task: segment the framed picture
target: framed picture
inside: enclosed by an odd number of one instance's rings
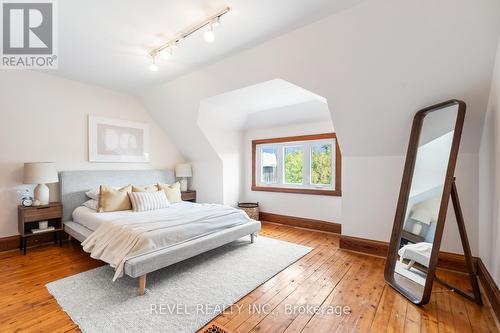
[[[149,125],[145,123],[120,120],[89,115],[88,122],[89,158],[89,162],[110,162],[145,163],[149,162]]]

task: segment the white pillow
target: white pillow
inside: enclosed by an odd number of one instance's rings
[[[97,212],[98,201],[93,199],[91,199],[89,200],[84,203],[83,202],[83,206],[87,207],[93,210],[96,210]]]
[[[134,211],[139,212],[159,209],[166,208],[170,205],[166,195],[164,191],[158,191],[154,192],[148,191],[150,192],[129,192],[128,194]]]
[[[100,186],[96,188],[90,190],[85,193],[87,197],[91,198],[89,199],[97,200],[99,199],[100,187]]]

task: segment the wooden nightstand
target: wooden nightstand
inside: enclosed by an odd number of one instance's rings
[[[181,193],[181,197],[183,201],[197,202],[196,201],[196,191],[192,190],[187,190],[189,191],[182,191]]]
[[[412,243],[417,243],[426,241],[425,240],[425,238],[419,235],[417,235],[405,230],[403,230],[402,233],[402,238]]]
[[[54,240],[57,244],[58,234],[63,231],[62,214],[62,204],[59,202],[53,202],[46,205],[35,207],[30,207],[18,206],[18,231],[21,237],[20,244],[20,250],[23,250],[23,254],[26,255],[27,242],[28,238],[49,233],[54,233]],[[54,226],[54,229],[33,234],[32,229],[37,229],[39,221],[48,221],[48,227]],[[60,246],[62,246],[62,237],[59,237]]]

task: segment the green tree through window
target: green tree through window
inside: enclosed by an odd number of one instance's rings
[[[303,184],[303,147],[285,147],[284,156],[285,154],[284,169],[285,183],[290,184]]]
[[[320,184],[322,185],[331,184],[331,168],[332,152],[332,148],[330,144],[323,144],[321,145],[315,145],[311,147],[311,184]]]

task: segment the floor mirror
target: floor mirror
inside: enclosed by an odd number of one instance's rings
[[[463,101],[452,100],[423,109],[416,113],[411,130],[405,165],[392,234],[384,273],[386,281],[394,288],[414,303],[419,305],[428,303],[431,296],[433,284],[437,279],[436,272],[442,237],[449,204],[451,199],[454,210],[464,251],[467,269],[471,279],[472,293],[465,292],[443,281],[437,280],[451,290],[481,305],[481,299],[458,195],[454,174],[465,116],[466,106]]]

